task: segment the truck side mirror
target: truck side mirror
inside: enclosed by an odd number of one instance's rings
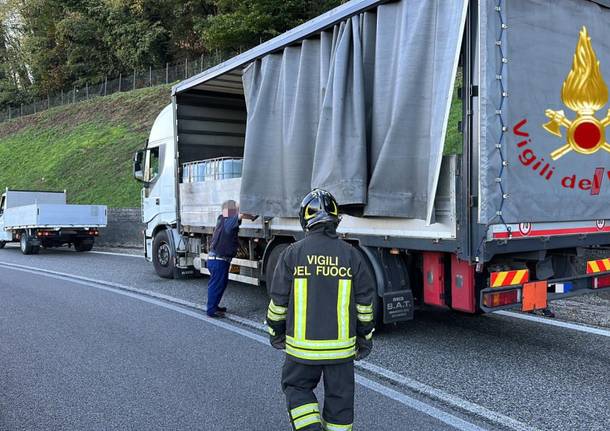
[[[133,165],[133,171],[134,179],[141,182],[145,182],[145,168],[144,170],[145,162],[145,158],[146,150],[140,150],[134,154]]]

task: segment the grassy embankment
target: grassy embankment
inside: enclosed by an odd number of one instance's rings
[[[56,108],[23,118],[0,124],[0,188],[48,190],[67,190],[69,203],[104,204],[115,208],[139,206],[140,186],[132,177],[131,161],[134,152],[143,147],[155,117],[170,100],[170,86],[160,86],[98,98],[85,102]]]

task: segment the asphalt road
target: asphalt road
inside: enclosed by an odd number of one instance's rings
[[[258,342],[217,329],[206,322],[136,300],[83,285],[5,267],[0,269],[0,321],[17,321],[1,333],[0,361],[7,362],[5,335],[21,354],[37,361],[15,360],[0,377],[0,428],[37,412],[40,419],[63,417],[51,414],[56,386],[42,385],[47,389],[39,390],[13,379],[19,378],[39,384],[46,369],[53,378],[41,380],[59,383],[58,376],[67,375],[72,383],[63,394],[80,394],[65,404],[78,429],[79,424],[104,423],[109,427],[138,429],[139,419],[152,418],[146,427],[201,429],[287,429],[281,394],[275,383],[282,356]],[[375,349],[362,376],[386,387],[434,409],[432,414],[386,396],[359,385],[357,430],[452,429],[438,418],[438,410],[486,429],[608,430],[610,426],[610,337],[520,320],[504,316],[468,316],[440,310],[419,312],[415,321],[398,326],[376,336]],[[53,271],[170,297],[197,307],[205,302],[205,279],[163,280],[158,278],[151,266],[141,258],[100,254],[79,254],[61,250],[44,251],[38,256],[23,256],[15,249],[0,250],[0,264]],[[223,301],[237,319],[261,323],[267,300],[262,289],[232,283]],[[220,369],[219,382],[236,381],[245,387],[229,401],[213,388],[227,385],[198,379]],[[246,417],[250,428],[234,427],[230,421],[217,428],[204,426],[203,419],[224,417],[226,411]],[[63,366],[72,356],[83,360],[72,363],[71,372],[66,374],[44,362],[50,351]],[[77,329],[104,339],[94,345],[75,335],[63,342],[59,334]],[[80,392],[75,387],[84,361],[86,374]],[[233,357],[247,347],[247,366]],[[279,428],[253,420],[273,417]],[[77,400],[86,403],[83,413],[71,403]],[[62,321],[61,332],[45,335],[43,331],[57,328]],[[381,374],[401,382],[397,385],[379,378]],[[219,342],[210,356],[209,343],[216,338]],[[35,327],[39,321],[37,336],[26,329]],[[99,404],[91,397],[103,391]],[[98,415],[105,422],[92,422]],[[256,382],[262,382],[263,396]],[[147,383],[146,389],[134,390]]]
[[[243,328],[230,329],[227,323],[213,321],[193,311],[86,284],[0,267],[0,364],[0,430],[125,430],[288,430],[289,426],[279,385],[279,376],[283,355],[266,345],[265,338],[254,333],[250,338]],[[358,389],[356,430],[451,430],[456,428],[432,416],[415,410],[381,393],[386,390],[382,384],[366,379]],[[478,429],[464,421],[465,429]]]

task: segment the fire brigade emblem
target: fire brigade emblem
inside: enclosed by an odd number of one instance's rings
[[[600,71],[600,63],[592,46],[586,27],[582,27],[573,62],[572,68],[563,85],[561,97],[564,104],[577,114],[576,118],[572,121],[567,118],[563,110],[555,111],[547,109],[545,114],[551,120],[542,127],[555,136],[562,137],[561,127],[565,127],[567,131],[567,143],[551,153],[552,160],[557,160],[571,151],[587,155],[593,154],[601,149],[610,152],[610,144],[606,143],[605,129],[610,123],[610,109],[603,121],[596,118],[595,113],[608,103],[608,89]]]

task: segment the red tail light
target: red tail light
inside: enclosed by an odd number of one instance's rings
[[[515,289],[511,290],[498,292],[491,292],[483,294],[483,305],[489,308],[499,307],[507,305],[517,304],[521,302],[521,293],[520,289]]]

